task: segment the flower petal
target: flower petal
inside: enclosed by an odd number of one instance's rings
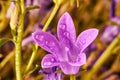
[[[94,29],[89,29],[84,31],[79,35],[77,39],[76,44],[81,50],[81,53],[87,46],[88,48],[88,45],[92,43],[94,41],[98,34],[98,29],[92,28]]]
[[[81,66],[86,63],[86,57],[85,53],[80,53],[75,61],[73,61],[69,62],[70,65],[75,66]]]
[[[69,64],[66,62],[61,62],[60,65],[60,67],[64,74],[69,74],[67,75],[73,74],[77,74],[79,70],[80,67],[78,66],[73,66]]]
[[[51,53],[58,53],[60,48],[59,45],[58,40],[52,35],[46,32],[39,31],[41,32],[34,32],[32,35],[35,42],[42,48]]]
[[[41,64],[43,69],[44,68],[50,68],[58,65],[58,62],[53,54],[47,54],[48,55],[45,55],[44,59],[43,57]]]
[[[74,43],[76,39],[76,33],[73,21],[70,15],[66,12],[66,13],[63,14],[60,19],[58,23],[57,32],[58,37],[60,41],[63,41],[61,42],[66,43],[66,40],[69,40],[73,42]]]

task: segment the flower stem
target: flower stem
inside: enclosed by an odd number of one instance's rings
[[[74,0],[70,0],[70,6],[73,6],[74,2]]]
[[[23,80],[21,69],[21,51],[22,41],[23,33],[24,21],[24,17],[25,13],[23,12],[25,12],[24,5],[24,0],[18,0],[18,3],[17,3],[19,6],[18,10],[19,9],[20,10],[20,14],[19,17],[20,15],[18,25],[17,35],[18,33],[16,42],[15,47],[15,66],[16,76],[16,80]],[[20,3],[20,4],[19,5],[19,3]]]
[[[49,25],[56,13],[59,8],[60,4],[56,4],[52,12],[45,25],[43,29],[41,30],[46,31]],[[30,59],[25,71],[26,74],[29,70],[34,60],[38,49],[38,45],[34,45],[36,46],[36,48],[33,52],[31,56],[31,59]]]
[[[46,30],[48,27],[50,23],[55,15],[59,8],[60,4],[55,4],[55,6],[52,12],[45,25],[44,26],[43,30],[41,31],[46,31]]]
[[[70,76],[70,80],[76,80],[76,78],[75,74],[71,74]]]
[[[25,72],[26,73],[29,71],[35,58],[38,48],[38,45],[35,45],[35,50],[33,52],[28,64],[26,69]]]
[[[10,61],[11,57],[15,56],[14,55],[14,50],[12,51],[4,58],[0,64],[0,70],[5,66],[8,61]]]
[[[79,7],[79,0],[77,0],[77,7]]]
[[[120,41],[120,33],[113,41],[110,45],[109,47],[108,45],[108,48],[106,50],[96,62],[93,67],[88,73],[87,76],[84,76],[84,80],[91,80],[92,76],[96,73],[94,72],[97,72],[103,64],[111,55],[111,53],[113,49]]]

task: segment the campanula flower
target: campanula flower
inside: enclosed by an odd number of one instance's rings
[[[120,28],[118,26],[108,25],[110,26],[105,27],[105,29],[102,34],[101,37],[101,41],[107,44],[111,43],[116,36],[120,33]]]
[[[94,41],[98,34],[98,30],[94,28],[83,31],[76,39],[76,33],[75,29],[74,24],[70,15],[67,12],[63,14],[58,23],[57,30],[57,35],[58,39],[54,36],[49,33],[40,31],[40,32],[37,31],[32,34],[34,40],[39,46],[52,54],[48,54],[43,58],[41,64],[43,69],[44,68],[48,68],[56,66],[59,66],[64,73],[67,74],[77,74],[79,70],[80,66],[86,63],[86,56],[84,52],[83,52],[86,47]]]
[[[120,16],[116,16],[118,17],[111,18],[111,21],[117,23],[117,25],[120,25]]]
[[[116,0],[112,0],[110,11],[110,17],[111,15],[110,21],[115,23],[118,25],[109,25],[105,27],[103,32],[101,36],[101,41],[107,44],[111,43],[116,36],[120,33],[120,27],[119,29],[120,21],[120,16],[117,16],[116,18],[115,12],[116,14],[116,9],[115,11],[116,7],[115,9],[117,1]]]
[[[35,18],[36,16],[39,17],[37,16],[41,14],[41,16],[45,15],[52,7],[54,5],[52,0],[25,0],[25,4],[26,8],[28,6],[39,6],[41,8],[37,9],[34,9],[28,12],[30,12],[30,15],[34,16]]]

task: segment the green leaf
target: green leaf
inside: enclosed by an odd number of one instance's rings
[[[13,40],[7,38],[3,38],[1,39],[0,40],[0,47],[6,43],[6,42],[11,41]]]

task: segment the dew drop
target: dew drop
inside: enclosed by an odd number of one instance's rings
[[[67,47],[65,47],[65,51],[69,51],[69,48]]]
[[[83,39],[80,41],[81,45],[84,45],[86,43],[85,39]]]
[[[53,63],[49,62],[45,62],[44,65],[47,66],[51,65]]]
[[[60,28],[64,30],[66,29],[66,26],[63,24],[61,24]]]
[[[52,58],[51,61],[54,62],[55,60],[56,59]]]
[[[48,41],[46,41],[45,44],[48,45]]]
[[[93,37],[90,35],[89,34],[88,39],[91,39]]]
[[[79,58],[78,57],[77,62],[80,62],[81,58]]]
[[[50,42],[49,45],[51,46],[55,46],[55,43],[54,42]]]
[[[36,35],[35,38],[41,41],[43,41],[44,37],[45,36],[40,35]]]
[[[69,32],[64,32],[64,34],[67,38],[68,37],[70,36]]]

